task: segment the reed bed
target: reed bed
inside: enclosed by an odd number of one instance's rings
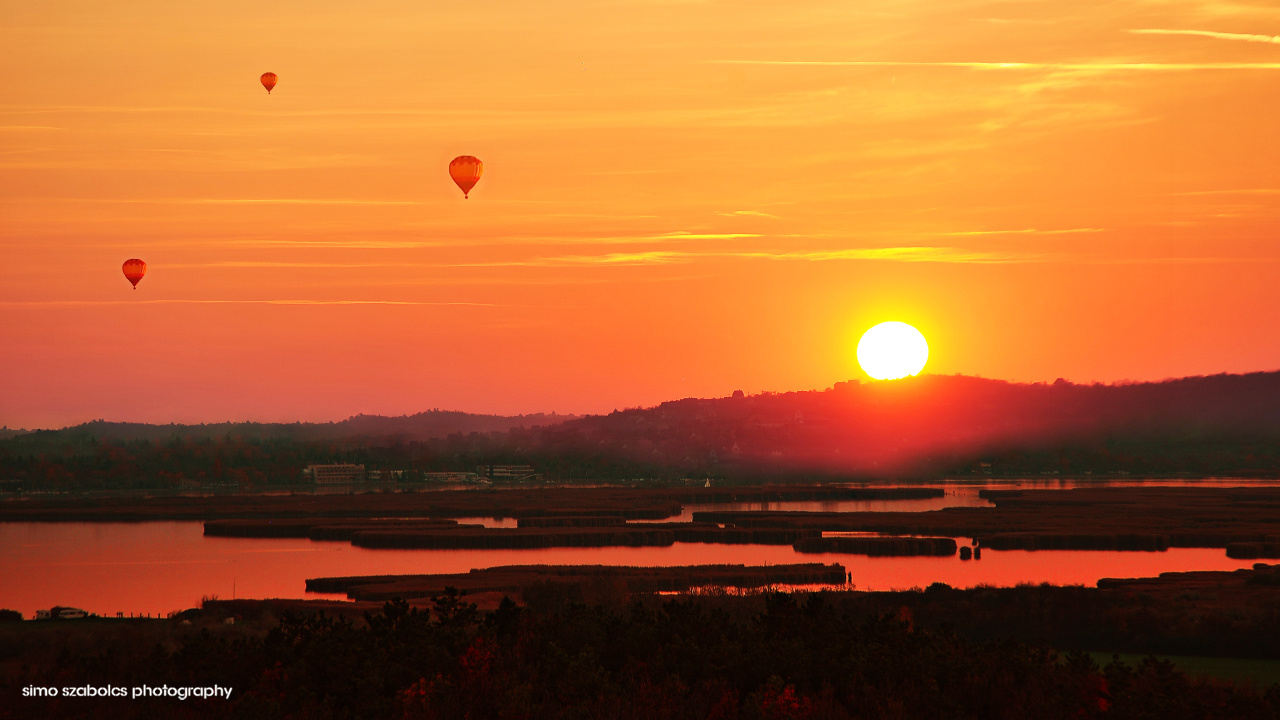
[[[892,535],[935,535],[986,539],[983,545],[990,548],[1159,550],[1168,547],[1205,547],[1224,548],[1233,543],[1273,543],[1280,539],[1280,488],[1129,487],[1125,488],[1081,488],[1066,490],[981,491],[982,496],[996,504],[994,508],[959,507],[927,512],[868,512],[700,511],[693,513],[693,520],[751,528],[773,528],[870,532]]]
[[[675,538],[673,531],[629,528],[566,528],[496,528],[445,530],[373,530],[357,532],[351,538],[352,544],[358,547],[389,549],[523,549],[561,547],[660,546],[674,544]]]
[[[821,537],[821,531],[802,529],[782,529],[772,528],[758,529],[729,527],[731,528],[712,527],[679,527],[673,528],[677,542],[697,543],[737,544],[790,545],[807,538]]]
[[[345,593],[350,599],[379,601],[428,597],[443,593],[448,586],[471,593],[488,592],[519,593],[536,585],[583,585],[605,583],[620,584],[630,592],[670,592],[715,586],[748,588],[784,585],[844,584],[846,576],[845,568],[837,564],[806,563],[774,566],[717,565],[656,567],[610,566],[554,566],[550,565],[506,566],[473,570],[468,573],[429,575],[367,576],[318,578],[306,580],[308,592]]]
[[[841,553],[874,556],[948,556],[955,555],[957,551],[957,542],[951,538],[929,537],[813,537],[798,541],[794,546],[796,552],[807,553]]]
[[[707,503],[940,498],[945,492],[939,488],[837,488],[815,485],[811,486],[771,486],[732,488],[515,488],[499,490],[400,492],[363,492],[363,486],[351,486],[352,494],[314,495],[225,495],[205,497],[47,497],[0,501],[0,521],[128,521],[309,518],[450,517],[524,517],[586,515],[621,515],[628,519],[660,519],[679,515],[684,503]]]
[[[247,538],[308,538],[320,540],[333,540],[348,539],[356,529],[369,529],[391,527],[431,527],[435,528],[480,527],[472,525],[460,526],[455,519],[383,519],[363,521],[338,521],[328,518],[281,518],[264,520],[256,519],[212,520],[204,522],[204,535],[209,536]]]
[[[1231,543],[1226,546],[1226,552],[1228,557],[1239,559],[1269,559],[1280,558],[1280,542],[1257,542],[1255,543]]]
[[[1112,551],[1166,551],[1170,546],[1169,536],[1153,534],[1060,534],[1038,533],[1006,533],[978,536],[979,547],[997,550],[1089,550]]]
[[[626,518],[620,515],[613,515],[609,516],[561,516],[539,517],[518,517],[517,526],[521,528],[578,527],[613,527],[626,525]]]

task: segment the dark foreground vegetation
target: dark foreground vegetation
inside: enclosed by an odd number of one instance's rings
[[[212,602],[167,621],[30,622],[0,625],[0,718],[472,718],[697,718],[833,718],[958,719],[1193,718],[1270,719],[1280,718],[1280,686],[1260,687],[1187,676],[1165,661],[1098,666],[1088,654],[1070,651],[1227,653],[1237,657],[1277,657],[1277,587],[1239,580],[1238,587],[1271,602],[1193,616],[1205,627],[1164,624],[1184,601],[1152,580],[1147,590],[1038,587],[959,591],[938,585],[921,592],[710,594],[668,597],[625,593],[589,600],[573,585],[536,585],[523,590],[522,604],[506,600],[484,613],[456,591],[445,590],[422,609],[392,601],[360,618],[275,610],[269,602]],[[143,684],[232,686],[232,700],[22,699],[22,687],[132,686]],[[1225,588],[1240,574],[1218,573]],[[241,616],[236,626],[221,623],[231,612]]]
[[[434,412],[406,418],[357,417],[339,424],[148,426],[101,422],[0,438],[0,490],[241,488],[305,484],[300,472],[311,463],[355,463],[394,475],[404,485],[420,484],[429,472],[465,472],[491,464],[529,464],[544,477],[555,481],[705,478],[738,484],[823,479],[936,479],[942,477],[1019,477],[1049,475],[1084,477],[1223,476],[1280,477],[1280,372],[1204,377],[1127,385],[1019,384],[961,376],[926,376],[889,383],[839,383],[830,390],[682,400],[588,417],[532,416],[505,418]]]
[[[921,592],[828,592],[865,613],[908,611],[918,624],[937,629],[948,627],[976,640],[1019,640],[1067,650],[1249,658],[1280,660],[1280,566],[1258,563],[1251,570],[1166,573],[1157,578],[1099,580],[1098,588],[1042,586],[957,590],[938,583]],[[355,600],[379,602],[400,597],[421,608],[428,607],[427,599],[455,586],[495,605],[499,592],[533,602],[545,595],[572,597],[611,607],[622,607],[639,592],[686,591],[701,587],[757,588],[791,584],[841,585],[844,569],[838,565],[800,564],[762,567],[728,565],[651,568],[600,566],[508,566],[455,574],[318,578],[307,581],[309,591],[343,593]]]

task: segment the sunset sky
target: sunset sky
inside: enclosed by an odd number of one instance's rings
[[[0,425],[51,428],[96,418],[153,422],[337,420],[359,412],[396,415],[436,408],[484,412],[602,412],[683,397],[822,388],[863,375],[853,355],[861,332],[886,319],[916,325],[930,341],[928,372],[1032,381],[1108,382],[1280,368],[1280,7],[1274,2],[849,0],[474,0],[470,2],[117,2],[5,0],[0,22]],[[449,159],[466,153],[484,160],[485,175],[466,201],[446,175]],[[134,292],[119,267],[134,256],[150,267]],[[257,81],[266,70],[280,75],[270,96]]]

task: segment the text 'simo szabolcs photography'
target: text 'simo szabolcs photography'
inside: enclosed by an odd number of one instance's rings
[[[0,13],[0,718],[395,720],[891,720],[1280,719],[1280,13],[1274,0],[537,0],[317,2],[5,0]]]

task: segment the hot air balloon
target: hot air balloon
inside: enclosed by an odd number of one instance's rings
[[[146,263],[139,259],[129,259],[124,262],[122,268],[124,275],[132,284],[135,291],[138,283],[146,273]]]
[[[269,94],[277,83],[278,77],[274,72],[267,72],[261,75],[260,80],[262,84]]]
[[[469,197],[469,192],[479,180],[483,171],[483,164],[478,158],[471,156],[459,156],[451,161],[449,165],[449,172],[451,177],[464,193],[464,199]]]

